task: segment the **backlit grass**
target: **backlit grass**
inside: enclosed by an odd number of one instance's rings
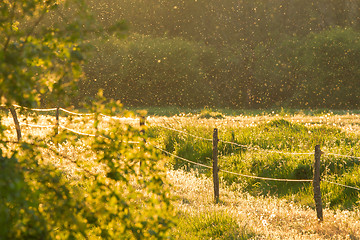
[[[321,182],[324,207],[324,223],[317,222],[312,195],[312,183],[295,183],[273,182],[245,178],[230,174],[220,172],[221,189],[220,194],[220,204],[214,204],[211,172],[201,167],[197,167],[171,157],[163,156],[168,168],[167,176],[178,213],[179,221],[173,232],[174,238],[185,239],[301,239],[359,239],[359,191]],[[212,129],[218,127],[220,139],[254,147],[251,149],[243,148],[219,142],[219,159],[220,169],[246,174],[266,177],[300,179],[312,179],[313,155],[297,155],[273,153],[272,150],[287,152],[313,152],[315,144],[320,144],[323,151],[349,155],[359,156],[360,148],[359,115],[340,115],[326,114],[317,116],[298,115],[294,116],[240,116],[221,119],[178,116],[170,118],[164,117],[147,117],[148,133],[159,146],[172,153],[203,164],[211,165],[212,143],[181,133],[158,127],[163,125],[194,134],[208,139],[212,139]],[[86,144],[86,138],[74,135],[77,139],[77,146],[72,146],[65,142],[59,145],[53,145],[68,157],[62,160],[48,152],[44,152],[48,160],[54,163],[77,187],[86,188],[86,182],[81,178],[83,169],[78,167],[74,160],[86,167],[87,171],[101,172],[103,166],[94,164]],[[359,160],[328,155],[322,155],[322,178],[352,186],[360,186]],[[41,140],[52,144],[53,129],[33,128],[22,126],[26,141],[26,134],[35,135]],[[62,116],[61,123],[82,132],[92,133],[91,124],[85,123],[79,116],[71,119]],[[2,120],[9,128],[6,133],[9,140],[17,140],[11,117],[5,116]],[[36,124],[54,124],[54,117],[41,116]],[[106,128],[107,118],[100,127]],[[25,122],[25,116],[20,116],[21,120]],[[131,124],[138,124],[135,118]]]
[[[189,119],[173,119],[173,122],[161,121],[155,121],[150,129],[152,136],[158,139],[159,144],[166,150],[187,159],[212,166],[212,142],[205,140],[212,138],[213,127],[217,127],[219,131],[219,138],[222,140],[248,146],[249,148],[219,142],[219,164],[221,169],[244,174],[272,178],[297,179],[312,179],[313,165],[314,158],[313,153],[315,145],[320,145],[323,152],[355,156],[360,156],[360,131],[356,130],[359,125],[358,120],[355,116],[349,116],[341,123],[337,122],[341,117],[327,114],[314,119],[307,116],[301,119],[299,115],[295,118],[267,117],[250,118],[250,121],[246,122],[247,118],[234,123],[228,118],[221,120],[210,119],[206,121],[193,118]],[[313,207],[311,183],[293,183],[266,181],[241,177],[234,175],[220,172],[223,181],[230,185],[237,183],[241,184],[241,189],[255,196],[269,194],[273,196],[289,199],[296,195],[296,201],[308,206]],[[352,186],[360,186],[358,159],[334,156],[327,154],[322,156],[322,163],[321,167],[322,179]],[[323,199],[326,205],[335,208],[347,209],[358,206],[360,198],[359,191],[352,189],[347,189],[323,182]],[[211,176],[211,171],[174,158],[171,162],[175,170],[184,166],[188,168],[199,168],[199,171]],[[158,125],[166,126],[190,133],[190,135],[160,127]],[[296,155],[290,153],[309,153],[306,155]],[[207,139],[199,139],[191,135],[200,136]]]

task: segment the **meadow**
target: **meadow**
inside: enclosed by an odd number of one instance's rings
[[[321,165],[321,179],[355,187],[360,187],[359,169],[360,131],[360,114],[356,112],[315,112],[311,113],[284,111],[244,113],[220,111],[216,112],[208,109],[198,112],[180,112],[172,117],[169,109],[165,114],[150,110],[146,122],[147,142],[175,155],[211,167],[212,147],[211,141],[213,128],[218,128],[220,141],[219,146],[219,161],[220,169],[243,174],[270,178],[291,179],[312,179],[314,145],[320,145],[323,153]],[[324,222],[318,222],[314,208],[311,183],[283,182],[266,181],[258,179],[241,177],[220,171],[220,203],[215,204],[213,198],[213,189],[210,170],[181,160],[165,154],[159,154],[159,160],[164,165],[169,187],[179,220],[173,229],[172,236],[179,239],[349,239],[360,239],[360,216],[359,205],[360,191],[336,185],[323,181],[321,186],[324,209]],[[62,158],[49,151],[44,151],[48,160],[61,170],[72,181],[83,187],[82,171],[84,166],[94,172],[101,172],[103,167],[95,162],[89,155],[92,150],[87,148],[88,137],[68,133],[68,138],[75,138],[77,145],[70,145],[65,139],[56,146],[67,158]],[[80,116],[63,115],[60,119],[60,124],[83,133],[93,134],[91,116]],[[41,125],[54,124],[55,117],[48,114],[23,113],[19,118],[22,123]],[[23,125],[24,141],[30,134],[51,144],[54,128],[36,128]],[[15,129],[10,116],[4,116],[2,122],[9,127],[6,133],[9,140],[16,141]],[[139,120],[135,118],[123,118],[119,121],[136,126]],[[112,119],[105,117],[98,127],[106,129],[111,123]],[[351,156],[355,158],[340,156],[332,154]],[[306,153],[301,156],[294,153]],[[239,144],[233,145],[226,142]]]

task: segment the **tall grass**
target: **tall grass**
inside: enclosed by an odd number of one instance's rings
[[[250,149],[219,142],[219,164],[221,169],[244,174],[273,178],[296,179],[312,179],[313,171],[313,155],[302,155],[282,154],[270,151],[279,151],[287,153],[312,153],[315,145],[320,145],[324,152],[330,152],[355,155],[360,151],[360,135],[355,133],[348,133],[337,126],[301,124],[280,118],[253,124],[243,127],[229,126],[220,126],[219,131],[220,139],[243,145],[250,146]],[[295,194],[298,202],[313,207],[311,183],[283,182],[275,182],[241,177],[234,175],[220,172],[223,181],[229,185],[241,183],[241,189],[250,193],[255,196],[260,195],[270,195],[292,199]],[[166,150],[189,160],[212,166],[212,143],[186,134],[154,126],[151,129],[153,137],[157,138],[160,145]],[[358,161],[350,158],[342,158],[329,155],[323,155],[321,169],[322,179],[331,180],[352,186],[360,186],[360,181]],[[322,188],[325,204],[333,208],[344,208],[348,209],[357,206],[360,199],[359,191],[336,186],[323,181]],[[181,125],[181,130],[206,138],[211,139],[212,128],[187,121],[187,125]],[[187,169],[196,168],[201,172],[211,175],[209,170],[180,160],[174,159],[170,162],[175,169],[186,166]]]
[[[222,239],[226,240],[231,239],[243,240],[251,238],[257,236],[250,228],[245,225],[241,226],[239,224],[234,217],[230,214],[223,210],[221,211],[208,211],[192,214],[186,214],[182,213],[181,219],[174,232],[174,236],[176,236],[180,239],[188,240],[217,239],[219,240]]]
[[[172,194],[178,197],[175,204],[179,212],[179,223],[174,230],[174,235],[181,239],[301,239],[360,239],[360,216],[359,207],[351,211],[332,210],[327,208],[324,209],[324,222],[318,222],[315,210],[309,207],[293,202],[298,197],[294,195],[292,200],[281,199],[270,196],[259,196],[255,197],[245,192],[239,191],[232,191],[231,187],[221,184],[220,193],[221,204],[214,204],[212,188],[212,180],[199,173],[193,171],[187,172],[180,170],[175,171],[169,171],[167,175],[171,186]],[[227,238],[218,236],[221,231]]]
[[[213,205],[213,188],[209,170],[169,157],[162,156],[168,166],[179,170],[169,170],[167,174],[171,187],[172,195],[176,197],[174,203],[177,208],[179,220],[177,225],[173,230],[173,237],[181,239],[326,239],[360,239],[359,218],[359,191],[321,182],[324,207],[324,223],[318,223],[315,216],[311,183],[299,183],[271,182],[239,177],[234,175],[220,172],[221,183],[220,196],[221,204]],[[245,124],[231,121],[227,118],[215,122],[210,119],[186,118],[181,119],[171,118],[174,124],[169,126],[200,136],[211,139],[213,126],[219,127],[220,138],[227,141],[258,147],[265,150],[248,149],[221,143],[219,145],[219,159],[220,169],[257,176],[298,179],[308,179],[312,177],[313,156],[298,156],[268,152],[272,149],[287,152],[312,152],[315,144],[321,144],[323,151],[345,154],[358,155],[360,148],[360,135],[347,127],[355,129],[357,123],[353,121],[348,125],[331,125],[309,124],[308,119],[297,116],[297,120],[286,118],[281,119],[268,117],[259,121],[244,118]],[[191,160],[211,165],[212,143],[186,135],[159,127],[152,123],[148,129],[148,134],[160,146],[168,151]],[[360,186],[359,175],[359,160],[322,155],[322,178],[352,186]],[[65,153],[74,160],[83,162],[89,170],[96,172],[103,171],[101,166],[94,165],[90,155],[85,157],[84,151],[89,151],[80,136],[76,147],[64,143],[58,146],[60,151]],[[56,167],[60,168],[75,185],[81,188],[87,187],[76,172],[80,171],[72,161],[58,163],[56,158],[49,156],[48,160],[53,162]],[[52,139],[48,135],[51,130],[26,128],[24,131],[43,138]],[[6,135],[13,137],[14,129],[11,118],[3,119],[10,128]],[[85,132],[89,129],[78,119],[74,119],[72,127],[81,127]],[[39,124],[52,122],[41,118]]]

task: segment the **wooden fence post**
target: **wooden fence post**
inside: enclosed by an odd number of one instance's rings
[[[141,128],[140,133],[145,134],[145,131],[142,127],[145,126],[145,118],[146,120],[145,116],[140,116],[140,128]],[[143,138],[143,142],[146,143],[146,140],[144,135]],[[140,169],[142,165],[141,159],[140,162]]]
[[[219,172],[218,165],[218,140],[219,142],[218,135],[218,129],[216,128],[214,128],[213,133],[213,174],[214,190],[214,194],[215,202],[218,203],[219,201],[219,183],[218,170]]]
[[[56,110],[56,122],[55,135],[58,135],[59,131],[59,107],[57,107]]]
[[[321,153],[320,147],[321,146],[317,145],[315,147],[315,153],[314,172],[313,185],[314,197],[317,215],[317,218],[321,221],[323,221],[323,216],[322,203],[320,185],[320,163]]]
[[[9,109],[12,115],[14,122],[17,134],[18,143],[19,142],[20,142],[22,137],[21,133],[21,129],[19,123],[16,111],[14,107],[10,107],[10,109]]]
[[[140,116],[140,126],[144,126],[145,124],[145,118],[146,120],[145,116]]]

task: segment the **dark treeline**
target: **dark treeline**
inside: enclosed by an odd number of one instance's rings
[[[120,100],[127,105],[147,106],[166,106],[171,105],[193,107],[224,107],[261,108],[278,106],[304,108],[360,108],[360,0],[220,0],[188,0],[178,1],[156,0],[88,0],[94,14],[104,26],[124,18],[128,23],[129,29],[128,38],[122,39],[110,35],[106,42],[93,39],[97,49],[92,49],[91,57],[84,67],[86,76],[80,83],[80,97],[94,96],[99,88],[103,88],[106,96]]]

